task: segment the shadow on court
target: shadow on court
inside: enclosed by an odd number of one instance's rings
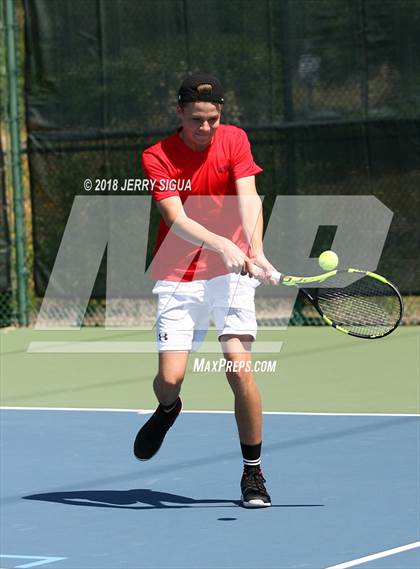
[[[83,491],[54,492],[24,496],[23,499],[53,502],[77,506],[104,507],[109,508],[144,509],[187,508],[194,507],[241,506],[241,502],[237,500],[213,499],[195,499],[185,496],[146,489],[133,489],[129,490],[119,490]],[[323,504],[280,504],[273,507],[323,507]],[[146,504],[146,506],[133,506],[133,504]]]

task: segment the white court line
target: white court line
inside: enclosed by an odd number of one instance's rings
[[[157,353],[156,342],[138,341],[78,341],[72,342],[56,341],[52,342],[44,341],[31,341],[26,352],[30,353],[135,353]],[[282,341],[272,342],[255,341],[253,345],[253,354],[268,353],[280,353],[283,343]],[[194,354],[207,353],[215,353],[220,354],[220,342],[204,342]]]
[[[354,566],[359,565],[378,559],[390,556],[406,551],[420,547],[420,541],[391,549],[360,558],[356,559],[336,565],[326,567],[325,569],[346,569]]]
[[[48,564],[67,559],[67,557],[38,556],[28,555],[18,555],[0,554],[0,557],[4,558],[15,559],[24,559],[28,560],[31,559],[36,560],[29,563],[22,564],[14,567],[16,569],[30,569],[30,568]]]
[[[81,411],[86,412],[118,412],[144,414],[153,413],[156,409],[129,409],[107,408],[95,408],[39,407],[13,406],[0,406],[0,410],[44,411],[73,411],[77,412]],[[288,412],[264,411],[263,415],[285,415],[308,416],[355,416],[378,417],[420,417],[420,414],[398,413],[355,413],[311,412]],[[182,413],[211,414],[233,414],[235,411],[225,410],[184,410],[183,408]]]

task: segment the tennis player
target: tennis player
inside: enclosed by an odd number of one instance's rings
[[[263,281],[270,282],[270,274],[273,268],[264,255],[262,241],[263,223],[261,201],[256,191],[255,178],[262,170],[254,161],[246,133],[238,127],[221,124],[224,95],[220,81],[212,75],[194,74],[184,80],[179,89],[177,113],[181,126],[175,133],[145,150],[142,157],[144,173],[154,184],[153,196],[161,215],[161,219],[151,276],[157,281],[153,292],[158,295],[157,336],[159,367],[153,386],[159,405],[155,412],[139,431],[134,444],[134,455],[141,460],[149,460],[158,451],[167,432],[181,411],[180,387],[185,375],[190,352],[196,350],[207,332],[210,316],[214,320],[226,363],[226,376],[234,394],[235,414],[244,466],[241,482],[242,502],[245,507],[264,507],[272,505],[261,469],[262,425],[261,398],[252,373],[251,346],[257,331],[254,300],[255,290],[259,283],[253,276],[256,266],[262,269]],[[191,190],[182,191],[189,181]]]

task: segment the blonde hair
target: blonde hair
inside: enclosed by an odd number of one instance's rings
[[[212,93],[212,85],[208,84],[202,84],[197,86],[197,92],[201,94],[207,93],[205,94]]]

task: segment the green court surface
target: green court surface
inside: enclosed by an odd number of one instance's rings
[[[388,337],[377,340],[363,340],[349,337],[326,327],[292,327],[287,330],[260,329],[258,339],[261,346],[283,342],[280,353],[254,353],[254,360],[275,361],[276,371],[260,372],[256,374],[263,398],[264,410],[282,412],[385,413],[419,413],[419,365],[420,327],[402,327]],[[151,385],[157,362],[157,354],[151,350],[147,353],[117,353],[121,346],[126,350],[153,343],[155,334],[151,331],[108,330],[101,328],[84,328],[73,331],[36,331],[32,329],[3,330],[0,334],[1,346],[1,405],[13,407],[61,407],[149,409],[156,407]],[[232,410],[233,398],[223,372],[211,371],[212,364],[218,365],[220,354],[199,352],[191,355],[188,373],[183,388],[184,408],[192,410]],[[57,342],[61,342],[61,353],[27,352],[31,342],[44,342],[50,352],[56,350]],[[200,360],[210,371],[194,371],[195,360]],[[207,337],[215,341],[214,330]]]

